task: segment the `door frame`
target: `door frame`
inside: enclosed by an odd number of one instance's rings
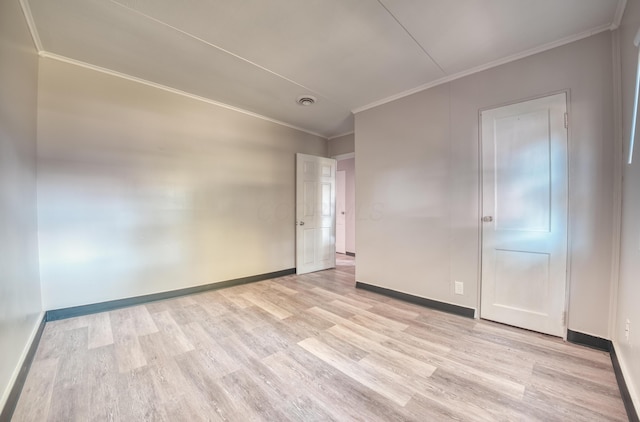
[[[484,184],[482,152],[482,112],[489,110],[560,94],[566,94],[566,108],[568,116],[567,141],[567,248],[566,265],[564,321],[563,340],[567,341],[567,335],[570,317],[569,309],[571,293],[571,266],[572,244],[572,220],[570,217],[572,213],[572,191],[571,187],[572,181],[572,155],[571,94],[570,88],[527,97],[483,107],[478,109],[477,117],[478,127],[478,170],[479,174],[478,183],[478,207],[477,211],[478,237],[478,257],[477,280],[478,284],[477,295],[477,310],[475,316],[476,319],[480,319],[481,311],[482,279],[483,237],[483,228],[481,221],[483,214],[483,190]]]
[[[335,237],[336,253],[346,254],[346,211],[346,170],[337,170],[337,164],[336,166],[336,198],[335,202],[336,230]],[[339,226],[338,222],[339,216],[338,212],[339,198],[341,201],[344,211],[341,211],[343,217],[342,218],[343,222],[342,226],[342,230],[339,230]],[[337,247],[338,243],[338,237],[340,231],[340,234],[343,238],[344,252],[339,252]],[[342,172],[343,178],[342,189],[340,189],[340,184],[338,181],[338,174]]]

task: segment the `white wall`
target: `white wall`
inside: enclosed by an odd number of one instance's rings
[[[614,326],[614,342],[617,354],[623,368],[626,382],[632,393],[636,409],[640,412],[640,137],[636,136],[636,142],[633,165],[623,164],[623,196],[621,253],[619,285],[618,283],[617,315]],[[619,30],[620,42],[622,86],[623,125],[624,159],[628,158],[628,146],[633,105],[633,96],[635,89],[635,78],[639,49],[633,46],[633,39],[640,26],[640,1],[630,0],[627,5],[621,26]],[[628,342],[625,337],[625,325],[627,318],[630,322],[630,335]]]
[[[3,407],[20,365],[29,346],[31,337],[40,322],[41,310],[36,219],[36,121],[38,57],[18,0],[0,1],[0,412]]]
[[[345,241],[346,245],[346,252],[352,253],[356,253],[356,241],[355,243],[356,229],[355,225],[356,219],[355,190],[355,158],[350,158],[348,159],[339,160],[337,164],[337,169],[345,171],[345,198],[346,206],[345,231],[346,237]]]
[[[327,156],[326,140],[257,118],[130,81],[49,59],[41,59],[38,116],[38,185],[41,274],[45,309],[54,309],[160,292],[293,268],[295,264],[294,208],[296,152]]]
[[[478,114],[480,109],[500,105],[562,90],[570,90],[570,237],[571,243],[569,329],[608,338],[608,327],[613,209],[612,80],[611,34],[607,32],[589,38],[479,73],[358,113],[355,117],[356,176],[358,217],[357,236],[358,262],[355,275],[359,281],[441,301],[477,308],[479,281],[479,161]],[[465,293],[462,297],[453,293],[453,279],[465,282]]]

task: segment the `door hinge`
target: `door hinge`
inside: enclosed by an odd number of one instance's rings
[[[564,114],[564,127],[567,128],[568,128],[568,114],[566,111]]]

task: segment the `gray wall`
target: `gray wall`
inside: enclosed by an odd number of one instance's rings
[[[257,118],[130,81],[49,59],[41,59],[38,116],[38,213],[43,304],[47,310],[171,290],[291,268],[295,267],[294,205],[296,152],[327,156],[326,140]]]
[[[636,136],[636,141],[633,165],[623,164],[623,194],[621,254],[617,304],[617,316],[614,323],[614,341],[617,354],[625,375],[625,379],[635,401],[636,410],[640,411],[640,262],[640,136]],[[638,49],[633,44],[633,39],[640,26],[640,1],[630,0],[627,5],[622,24],[619,30],[620,40],[622,89],[624,158],[626,164],[628,150],[635,84],[635,79],[638,56]],[[625,337],[625,325],[628,318],[630,322],[630,335],[628,342]]]
[[[569,329],[609,338],[608,325],[610,287],[613,203],[612,76],[611,34],[607,32],[586,39],[457,80],[359,113],[355,116],[356,184],[358,264],[356,270],[356,280],[416,295],[473,308],[477,307],[479,283],[479,162],[478,115],[480,109],[500,105],[562,90],[570,90],[570,284]],[[465,293],[462,297],[453,293],[453,279],[465,282]]]
[[[328,140],[328,156],[331,157],[355,152],[355,135],[352,133],[339,137]]]
[[[4,405],[18,368],[21,364],[33,334],[39,323],[42,309],[38,271],[38,253],[36,219],[36,121],[38,57],[18,0],[0,1],[0,411]]]
[[[345,187],[346,217],[345,222],[346,242],[346,252],[356,253],[355,230],[356,215],[355,196],[355,158],[350,158],[348,159],[339,160],[337,164],[337,170],[345,170]]]

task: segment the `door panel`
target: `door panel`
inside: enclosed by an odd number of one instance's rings
[[[555,95],[482,112],[483,202],[481,317],[561,337],[565,331],[564,315],[566,282],[568,177],[567,166],[567,130],[565,126],[566,94]]]
[[[297,154],[296,195],[297,200],[296,209],[296,265],[297,273],[301,274],[335,267],[335,212],[336,160],[302,154]]]
[[[496,212],[495,218],[497,229],[509,229],[527,231],[549,231],[550,213],[550,140],[548,134],[548,122],[549,118],[547,109],[530,113],[500,118],[495,120],[495,167],[501,170],[496,173],[495,192]]]
[[[545,305],[547,301],[547,297],[549,282],[549,254],[514,251],[497,250],[495,254],[495,303],[500,306],[507,307],[525,312],[531,312],[545,315]]]

